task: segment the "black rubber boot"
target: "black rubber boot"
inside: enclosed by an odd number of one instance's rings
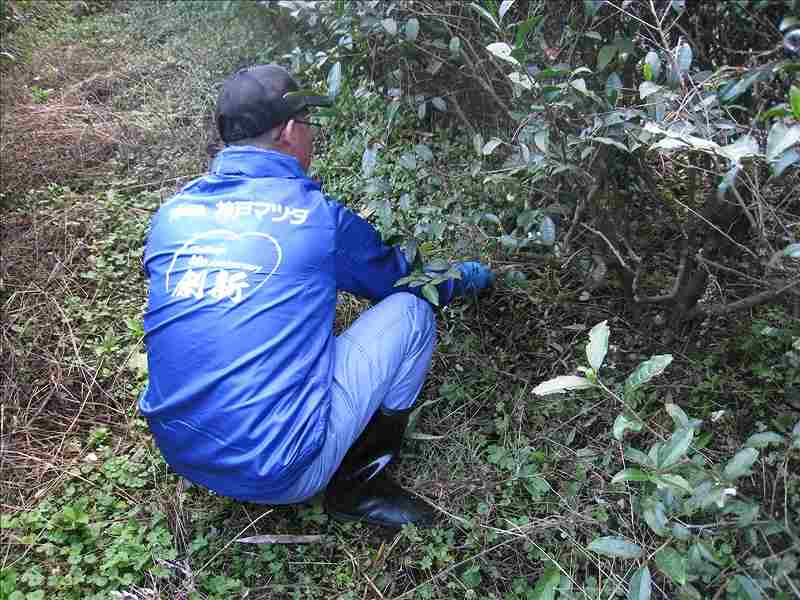
[[[411,411],[390,411],[379,409],[347,453],[327,488],[325,498],[325,509],[332,518],[345,521],[358,521],[398,529],[407,524],[427,526],[433,522],[436,513],[428,504],[416,498],[390,479],[385,470],[388,464],[398,460],[400,447]]]

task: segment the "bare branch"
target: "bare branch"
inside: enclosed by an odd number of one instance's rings
[[[569,242],[571,241],[573,233],[579,222],[584,209],[587,205],[591,205],[600,186],[595,185],[590,190],[585,198],[581,197],[578,201],[569,230],[568,230],[563,242],[565,250],[569,248]]]
[[[629,267],[620,253],[606,235],[599,231],[585,224],[581,223],[581,226],[591,232],[600,237],[604,240],[611,250],[619,262],[621,267],[633,274],[633,270]]]
[[[457,115],[469,132],[470,134],[470,138],[474,138],[476,132],[475,128],[469,120],[458,102],[454,94],[448,98]]]
[[[768,302],[777,298],[796,287],[800,286],[800,278],[792,281],[776,289],[768,290],[729,304],[718,306],[703,307],[697,306],[686,315],[687,320],[693,319],[702,316],[718,316],[744,310]]]
[[[765,280],[752,277],[735,269],[721,264],[706,258],[698,253],[695,257],[696,260],[701,263],[720,270],[725,271],[762,286],[767,283]]]

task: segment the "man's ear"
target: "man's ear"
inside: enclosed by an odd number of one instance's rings
[[[295,136],[295,132],[297,124],[292,117],[286,124],[282,129],[281,133],[279,137],[279,141],[287,144],[292,145]]]

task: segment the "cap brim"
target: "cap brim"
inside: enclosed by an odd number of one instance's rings
[[[303,99],[305,105],[310,106],[329,107],[333,105],[333,99],[328,96],[304,96]]]
[[[293,111],[301,110],[310,106],[329,107],[333,105],[333,97],[310,94],[306,90],[290,91],[283,95],[284,100],[291,106]]]

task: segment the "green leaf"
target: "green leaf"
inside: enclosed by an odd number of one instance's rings
[[[619,49],[614,45],[605,45],[600,50],[598,54],[596,70],[599,72],[605,69],[615,57]]]
[[[508,77],[511,81],[527,90],[531,90],[533,88],[533,84],[530,77],[528,75],[521,73],[517,71],[514,71],[510,73],[509,72]]]
[[[384,29],[387,33],[393,36],[397,34],[398,29],[396,20],[392,18],[384,18],[381,22]]]
[[[482,578],[479,565],[474,565],[470,567],[463,573],[461,578],[463,583],[469,588],[474,588],[480,585]]]
[[[386,119],[388,124],[391,124],[398,112],[400,107],[400,103],[397,99],[394,101],[392,101],[386,111]]]
[[[661,91],[664,88],[650,81],[645,81],[640,84],[639,89],[640,98],[645,99],[650,96]]]
[[[556,567],[549,567],[538,580],[531,596],[531,600],[554,600],[555,596],[555,592],[561,580],[561,571]]]
[[[768,161],[773,161],[779,157],[785,151],[800,141],[800,125],[788,126],[779,121],[774,123],[768,136],[766,157]]]
[[[800,258],[800,243],[791,244],[782,250],[782,254],[787,257],[794,258]]]
[[[763,596],[759,587],[755,584],[751,578],[744,575],[736,575],[734,579],[749,600],[762,600]]]
[[[627,447],[624,452],[624,457],[642,466],[651,467],[655,468],[655,466],[646,453],[642,452],[642,451],[632,447]]]
[[[503,42],[496,42],[486,46],[486,49],[495,56],[500,59],[516,66],[520,65],[519,61],[512,56],[513,49],[507,44]]]
[[[413,42],[417,40],[419,32],[419,20],[415,18],[410,18],[406,23],[404,32],[405,36],[408,41]]]
[[[375,170],[377,163],[378,149],[378,145],[367,145],[362,156],[361,167],[362,165],[362,175],[366,178],[370,178]]]
[[[626,379],[624,387],[626,395],[631,392],[637,389],[657,375],[661,374],[672,361],[674,357],[668,355],[656,355],[640,364],[634,372]]]
[[[792,116],[792,111],[791,113],[787,104],[783,103],[766,110],[759,115],[758,119],[762,121],[766,121],[772,118],[783,118],[787,117]]]
[[[428,262],[425,266],[426,272],[440,273],[445,272],[449,270],[451,265],[447,260],[442,259],[434,259]]]
[[[758,504],[736,500],[728,503],[723,510],[723,514],[734,514],[738,516],[736,523],[738,527],[742,528],[750,526],[757,517],[760,511],[760,508]]]
[[[691,498],[687,501],[686,506],[689,510],[703,509],[715,505],[720,508],[724,507],[728,497],[736,495],[735,488],[726,487],[726,485],[714,483],[708,480],[704,480],[697,485]]]
[[[658,80],[661,72],[661,61],[658,54],[654,51],[649,51],[645,58],[644,67],[645,77],[647,81],[653,82]]]
[[[597,12],[603,4],[604,4],[605,0],[584,0],[584,13],[586,17],[592,18]]]
[[[683,541],[687,540],[691,538],[691,531],[686,527],[680,524],[676,523],[671,526],[671,534],[676,538]]]
[[[449,50],[452,56],[456,56],[460,55],[461,49],[461,42],[459,37],[452,37],[449,44]]]
[[[611,482],[613,484],[628,481],[650,481],[650,476],[646,473],[638,469],[630,468],[626,468],[614,475]]]
[[[753,448],[744,448],[735,454],[733,458],[727,463],[723,471],[723,477],[728,480],[734,480],[750,473],[750,467],[755,463],[759,456],[759,452]]]
[[[569,69],[556,67],[549,67],[539,72],[534,75],[535,78],[541,80],[554,79],[563,77],[569,75],[571,71]]]
[[[605,91],[606,96],[610,104],[615,105],[619,96],[620,90],[622,89],[623,85],[622,79],[618,73],[615,72],[610,74],[606,82]]]
[[[663,503],[653,498],[647,498],[643,504],[643,516],[646,522],[653,532],[660,536],[664,536],[667,531],[668,520],[666,516],[666,511]]]
[[[691,46],[683,42],[678,48],[676,53],[677,57],[678,68],[683,75],[688,72],[691,66],[693,59],[693,54]]]
[[[502,0],[501,4],[498,11],[499,20],[502,21],[505,15],[515,2],[517,0]]]
[[[688,416],[679,406],[673,403],[670,403],[665,406],[667,412],[672,418],[674,422],[678,427],[683,428],[689,427],[690,423]]]
[[[792,85],[790,89],[790,104],[794,117],[798,120],[800,120],[800,87]]]
[[[606,105],[600,97],[592,91],[588,89],[584,78],[579,78],[570,82],[570,86],[582,95],[593,100],[593,101],[606,108]]]
[[[626,430],[631,430],[637,432],[641,431],[643,426],[640,420],[636,419],[630,419],[621,413],[615,420],[612,431],[614,438],[619,441],[622,441]]]
[[[417,167],[417,163],[416,156],[407,151],[406,153],[402,154],[398,162],[399,162],[400,166],[408,170],[415,170]]]
[[[756,448],[762,448],[767,446],[770,444],[782,445],[787,441],[783,436],[771,431],[769,432],[765,432],[752,435],[746,441],[745,446]],[[800,244],[797,244],[798,248],[798,253],[800,253]]]
[[[429,302],[435,306],[439,306],[439,296],[438,289],[434,285],[430,284],[426,284],[422,286],[421,293]]]
[[[652,476],[651,481],[656,484],[659,489],[668,488],[679,493],[692,493],[692,487],[687,480],[679,475],[667,473]]]
[[[628,541],[624,538],[611,536],[606,536],[597,538],[590,543],[588,549],[598,554],[615,558],[630,559],[640,558],[642,555],[642,548],[638,545]]]
[[[655,554],[655,561],[660,571],[670,578],[674,582],[679,585],[685,585],[687,581],[687,558],[671,547],[664,547]]]
[[[504,143],[498,138],[492,138],[484,144],[480,152],[485,156],[491,155],[497,147]]]
[[[651,596],[651,577],[648,566],[642,567],[634,573],[629,582],[629,589],[627,597],[628,600],[649,600]]]
[[[329,71],[327,78],[327,83],[328,95],[332,98],[336,98],[341,88],[342,70],[342,66],[341,62],[336,62]]]
[[[800,164],[800,150],[790,149],[780,156],[777,160],[772,163],[773,172],[775,177],[780,177],[788,167],[796,164]]]
[[[591,140],[607,145],[613,146],[627,153],[632,152],[629,148],[619,141],[608,137],[599,136],[591,138]]]
[[[661,469],[666,469],[678,463],[686,454],[691,444],[694,433],[694,429],[684,428],[673,433],[668,441],[660,450],[658,456],[658,467]]]
[[[760,151],[758,142],[750,135],[740,136],[734,143],[719,148],[719,153],[726,157],[734,163],[740,162],[742,158],[759,155]]]
[[[573,390],[588,389],[596,386],[592,382],[585,378],[574,376],[560,376],[551,379],[540,384],[533,389],[532,393],[541,396]]]
[[[447,112],[447,107],[446,103],[444,99],[438,96],[431,98],[431,103],[434,108],[440,112]]]
[[[528,33],[540,23],[544,19],[545,15],[535,15],[516,25],[515,44],[515,50],[525,50],[525,43]]]
[[[744,77],[723,87],[719,94],[720,101],[724,103],[733,101],[748,90],[755,83],[769,76],[769,71],[764,69],[756,69]]]
[[[586,348],[587,359],[591,367],[596,371],[600,369],[607,353],[610,333],[606,320],[594,325],[589,334],[589,342]]]
[[[549,130],[550,129],[546,128],[537,132],[534,137],[534,142],[536,146],[540,149],[542,153],[547,154],[549,146]]]
[[[477,155],[483,155],[482,151],[484,146],[483,137],[480,133],[475,133],[473,137],[473,147]]]
[[[470,7],[475,11],[481,16],[490,22],[499,33],[501,30],[499,23],[495,19],[488,11],[481,6],[474,2],[470,3]]]

